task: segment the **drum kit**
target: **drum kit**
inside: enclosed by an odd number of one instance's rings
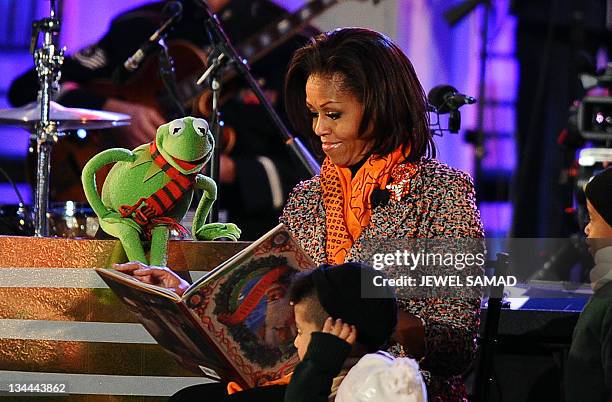
[[[38,154],[36,174],[35,197],[32,210],[21,203],[18,207],[0,206],[0,230],[5,229],[14,234],[29,234],[32,229],[35,236],[43,237],[52,235],[66,237],[93,237],[97,228],[97,222],[91,210],[84,205],[72,202],[49,204],[50,157],[53,145],[65,133],[81,129],[89,130],[111,128],[130,124],[130,116],[103,111],[64,107],[51,100],[59,85],[60,69],[63,62],[65,48],[58,48],[54,42],[60,31],[60,22],[57,17],[56,0],[50,0],[50,16],[34,22],[31,47],[40,85],[37,101],[18,108],[0,110],[0,125],[14,126],[28,130],[31,134],[31,139],[36,142]],[[40,33],[44,33],[41,48],[36,49]]]
[[[16,126],[28,130],[31,135],[31,143],[36,143],[37,156],[34,198],[31,212],[24,204],[12,210],[0,207],[0,234],[4,234],[2,226],[7,214],[15,214],[17,234],[27,234],[27,228],[33,228],[34,236],[43,237],[54,235],[69,237],[74,236],[71,230],[61,229],[69,233],[57,233],[58,227],[70,227],[82,224],[75,220],[77,212],[94,217],[85,206],[75,204],[49,205],[49,190],[51,170],[51,152],[59,137],[72,131],[111,128],[130,124],[130,116],[102,111],[62,107],[52,99],[58,91],[61,72],[60,68],[63,63],[65,48],[60,48],[54,43],[60,32],[60,21],[57,17],[57,0],[50,0],[50,17],[34,21],[30,51],[33,55],[40,88],[37,101],[19,108],[0,110],[0,125]],[[320,168],[316,160],[298,138],[291,134],[275,111],[258,83],[250,72],[247,61],[238,54],[217,19],[204,2],[204,25],[218,61],[224,59],[226,63],[213,63],[205,74],[213,90],[212,127],[218,139],[221,125],[217,124],[220,86],[222,80],[220,67],[231,64],[240,78],[246,81],[275,126],[283,142],[311,174],[317,174]],[[157,46],[161,48],[160,56],[167,56],[158,62],[164,87],[174,100],[178,102],[174,72],[166,51],[165,38],[173,23],[178,21],[179,11],[175,12],[146,42],[149,47],[154,37]],[[218,159],[213,159],[210,170],[213,181],[218,179]],[[127,60],[131,63],[139,57],[141,62],[145,54],[141,48]],[[58,225],[52,219],[56,213],[65,214],[64,225]],[[298,15],[300,26],[306,24],[313,14],[306,13],[308,18]],[[210,222],[217,221],[216,208],[207,217]],[[76,236],[88,237],[91,230],[86,230]],[[266,38],[271,31],[266,28],[262,32]],[[44,38],[37,49],[41,33]],[[272,34],[276,32],[276,24],[273,24]],[[50,223],[54,229],[50,233]]]

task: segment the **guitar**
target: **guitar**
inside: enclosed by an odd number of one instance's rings
[[[294,12],[283,17],[270,24],[236,47],[237,52],[252,65],[299,33],[304,26],[331,7],[346,0],[314,0],[305,4]],[[158,75],[159,65],[157,58],[151,57],[144,64],[135,76],[122,85],[117,85],[110,80],[97,80],[88,87],[95,92],[108,97],[113,97],[136,103],[143,104],[154,108],[163,116],[173,119],[172,103],[166,93],[163,83]],[[168,52],[174,61],[177,84],[177,96],[180,103],[188,110],[193,108],[199,97],[205,92],[205,88],[196,82],[206,70],[210,48],[202,49],[186,40],[173,40],[168,42]],[[235,69],[226,70],[223,80],[224,84],[236,77]]]
[[[61,139],[54,147],[51,163],[51,171],[55,173],[51,179],[51,198],[58,201],[75,201],[86,202],[81,186],[80,173],[86,161],[104,149],[116,146],[108,134],[92,134],[84,140],[73,139],[69,136]],[[158,74],[159,62],[157,57],[150,57],[134,76],[122,85],[117,85],[109,79],[91,81],[83,86],[89,90],[106,97],[119,99],[148,106],[155,109],[169,120],[177,117],[173,103],[166,93],[164,85]],[[169,56],[174,60],[178,99],[185,109],[195,114],[208,115],[210,100],[209,92],[196,82],[206,69],[210,49],[203,49],[186,40],[171,40],[167,42]],[[310,21],[331,7],[346,0],[312,0],[293,12],[270,24],[236,47],[238,53],[251,64],[256,63],[300,32]],[[226,70],[222,78],[224,92],[221,99],[222,102],[233,95],[229,89],[232,88],[231,82],[236,76],[234,69]],[[236,142],[236,135],[231,127],[224,129],[222,140],[226,148]],[[35,169],[36,154],[28,154],[28,165]],[[62,172],[61,177],[56,177],[58,172]],[[99,182],[103,182],[103,177],[99,177]]]

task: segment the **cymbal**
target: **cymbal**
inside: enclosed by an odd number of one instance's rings
[[[129,115],[104,111],[75,108],[67,108],[51,100],[50,105],[49,120],[57,122],[57,132],[81,129],[97,129],[110,128],[120,126],[129,125],[131,118]],[[17,126],[33,132],[41,117],[41,108],[39,102],[33,102],[18,108],[6,109],[0,109],[0,125]]]

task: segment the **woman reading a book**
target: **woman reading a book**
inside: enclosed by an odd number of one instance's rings
[[[298,131],[318,137],[325,156],[320,175],[301,183],[295,188],[286,205],[281,220],[316,263],[340,264],[346,261],[367,261],[365,242],[407,238],[483,238],[482,224],[475,205],[473,184],[469,176],[435,160],[435,150],[429,126],[425,95],[410,61],[390,39],[378,32],[359,28],[344,28],[316,36],[310,43],[296,52],[289,66],[285,83],[286,107],[289,118]],[[473,297],[431,298],[399,299],[400,317],[394,338],[398,344],[395,350],[421,361],[421,367],[431,374],[428,390],[432,401],[462,401],[467,394],[461,377],[473,360],[478,323],[480,300]]]
[[[298,185],[287,202],[281,220],[316,264],[339,264],[351,261],[369,261],[365,243],[395,239],[418,238],[432,239],[483,238],[482,224],[475,205],[473,184],[469,176],[435,160],[435,149],[429,127],[425,95],[410,61],[390,39],[380,33],[360,28],[343,28],[318,36],[294,54],[287,73],[285,94],[287,113],[295,128],[318,139],[326,157],[319,175]],[[459,295],[451,297],[430,297],[398,299],[400,311],[392,352],[419,360],[421,368],[429,373],[428,392],[432,401],[463,401],[467,396],[461,376],[473,361],[480,305],[480,298]],[[143,270],[143,275],[155,275],[146,279],[181,290],[180,281],[167,270]]]

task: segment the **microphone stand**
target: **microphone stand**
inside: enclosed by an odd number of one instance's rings
[[[227,62],[227,59],[224,53],[213,52],[209,58],[209,67],[197,82],[198,86],[210,77],[212,93],[212,109],[210,121],[210,126],[215,145],[213,155],[210,162],[210,177],[218,184],[220,175],[220,155],[222,151],[221,146],[221,114],[219,108],[219,103],[221,88],[221,84],[220,75]],[[208,223],[218,222],[219,212],[219,199],[220,195],[217,189],[217,197],[210,210],[207,220]]]
[[[177,4],[178,9],[174,11],[173,15],[165,19],[161,25],[134,54],[127,59],[123,64],[116,68],[113,74],[113,80],[117,84],[122,84],[133,74],[137,72],[141,65],[150,56],[158,51],[158,73],[164,87],[166,95],[160,97],[158,101],[166,117],[170,120],[177,118],[186,116],[185,109],[179,98],[175,73],[174,62],[168,51],[168,48],[165,41],[167,37],[181,17],[183,9],[181,3],[177,1],[173,1],[166,4],[162,12],[163,15],[166,9],[171,5]]]
[[[169,110],[172,110],[170,120],[181,117],[185,117],[186,113],[184,108],[180,101],[178,96],[176,78],[173,60],[168,51],[168,48],[165,42],[165,36],[158,38],[157,45],[160,49],[159,58],[159,75],[168,95],[169,101]]]
[[[482,163],[486,152],[484,140],[484,119],[485,97],[486,64],[488,55],[487,50],[488,26],[491,4],[490,0],[465,0],[458,5],[447,10],[444,14],[447,23],[452,27],[474,10],[479,5],[483,5],[482,17],[480,31],[480,55],[479,68],[478,97],[479,101],[477,107],[477,127],[475,133],[472,133],[467,136],[467,141],[473,144],[475,148],[475,170],[474,174],[477,187],[476,203],[480,204],[482,196],[481,190],[482,170]]]
[[[202,4],[205,15],[204,25],[209,37],[211,41],[211,45],[215,47],[218,56],[219,62],[234,66],[241,77],[246,80],[249,86],[256,96],[273,123],[277,128],[285,143],[298,159],[305,167],[311,175],[317,175],[320,171],[320,166],[316,160],[298,138],[293,136],[289,131],[276,112],[269,101],[265,96],[261,88],[250,72],[250,68],[246,60],[240,57],[222,28],[216,16],[210,10],[204,1]],[[204,76],[197,81],[199,84],[207,78]],[[217,115],[217,111],[213,109],[213,116]],[[213,101],[213,107],[218,106]],[[211,74],[208,68],[207,73]]]

